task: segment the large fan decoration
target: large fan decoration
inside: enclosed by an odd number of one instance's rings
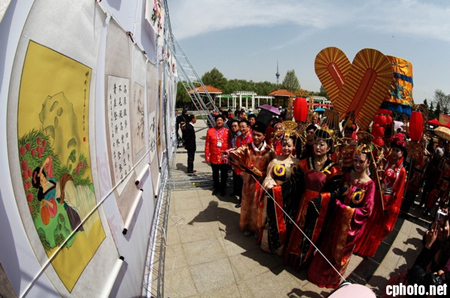
[[[315,70],[322,84],[333,103],[334,109],[340,112],[342,117],[352,111],[354,111],[356,117],[355,121],[362,130],[366,130],[373,119],[386,96],[393,79],[393,70],[389,59],[379,51],[372,49],[364,49],[357,53],[351,65],[342,51],[336,48],[326,48],[317,55],[315,62]]]

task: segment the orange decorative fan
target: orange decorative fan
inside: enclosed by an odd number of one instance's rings
[[[334,103],[337,99],[340,91],[344,82],[346,76],[351,67],[351,63],[345,54],[339,49],[335,47],[329,47],[320,51],[317,55],[315,61],[315,71],[330,99]]]

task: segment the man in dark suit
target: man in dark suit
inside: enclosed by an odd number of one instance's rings
[[[194,124],[196,123],[196,116],[192,114],[191,113],[188,117],[189,122],[186,126],[183,132],[183,137],[185,148],[187,151],[187,174],[190,175],[195,175],[193,167],[194,167],[194,162],[196,147],[196,141]]]
[[[183,109],[182,114],[176,117],[176,133],[178,145],[180,148],[183,140],[181,136],[180,138],[179,131],[180,128],[183,134],[183,128],[187,123],[188,125],[187,116],[187,109]]]

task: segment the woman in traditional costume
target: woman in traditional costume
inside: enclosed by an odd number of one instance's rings
[[[317,129],[315,132],[315,141],[314,150],[315,156],[300,161],[298,174],[294,175],[289,182],[283,184],[283,193],[293,199],[291,204],[294,206],[295,199],[300,198],[294,220],[297,227],[292,227],[287,248],[284,254],[284,261],[298,271],[302,265],[310,260],[313,250],[313,246],[310,242],[317,243],[328,211],[328,207],[339,191],[339,184],[342,177],[342,173],[338,165],[332,162],[328,155],[332,149],[333,145],[332,132],[327,129]],[[298,228],[302,229],[308,238],[307,240],[304,235]]]
[[[366,226],[360,241],[355,248],[355,254],[362,256],[368,256],[373,257],[382,241],[393,229],[399,214],[406,182],[406,171],[403,165],[403,162],[406,151],[406,144],[405,135],[401,133],[397,133],[391,137],[390,141],[391,149],[391,153],[384,167],[384,171],[381,178],[381,189],[377,189],[374,201],[374,212]]]
[[[287,127],[282,132],[283,141],[281,141],[282,147],[281,154],[276,156],[270,163],[267,169],[267,175],[261,186],[268,191],[269,195],[265,197],[264,202],[265,204],[262,221],[264,225],[261,241],[261,248],[263,251],[276,253],[282,255],[287,233],[287,229],[286,225],[287,219],[281,208],[286,210],[288,206],[287,202],[284,202],[283,198],[281,185],[290,179],[293,173],[298,167],[298,159],[292,156],[295,147],[294,143],[294,139],[289,136],[294,132],[297,125],[294,121],[286,121],[282,123]]]
[[[341,284],[343,276],[350,261],[351,255],[355,246],[359,241],[363,232],[366,223],[372,212],[375,189],[375,183],[368,175],[367,170],[371,163],[371,150],[370,146],[367,142],[358,146],[354,155],[353,164],[354,172],[347,172],[341,185],[340,196],[335,199],[336,206],[329,226],[333,228],[328,230],[320,249],[326,259],[320,253],[316,252],[308,271],[307,275],[309,281],[321,287],[336,288]]]
[[[230,158],[233,166],[234,166],[242,171],[243,185],[241,203],[241,210],[239,226],[241,230],[247,235],[253,233],[258,236],[263,224],[258,222],[258,218],[261,218],[262,207],[260,202],[264,192],[261,185],[266,175],[267,167],[276,155],[270,146],[265,141],[266,125],[257,121],[252,128],[252,134],[253,142],[242,146],[235,150],[230,152]]]

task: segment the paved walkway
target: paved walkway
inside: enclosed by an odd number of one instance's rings
[[[164,297],[255,297],[259,298],[270,297],[326,297],[332,290],[320,288],[309,282],[304,271],[299,273],[284,265],[281,257],[262,252],[253,237],[245,237],[238,227],[240,209],[234,207],[237,201],[235,197],[227,196],[211,196],[212,180],[210,168],[204,161],[204,146],[206,131],[206,126],[202,120],[196,124],[197,150],[194,169],[198,171],[195,177],[186,176],[187,152],[182,148],[178,148],[171,184],[175,189],[171,192],[165,266]],[[422,247],[421,240],[428,223],[407,215],[407,219],[399,218],[394,231],[388,236],[379,248],[376,257],[363,259],[353,255],[345,276],[349,281],[367,285],[379,296],[387,280],[411,266]],[[231,193],[231,188],[227,188],[227,193]]]

